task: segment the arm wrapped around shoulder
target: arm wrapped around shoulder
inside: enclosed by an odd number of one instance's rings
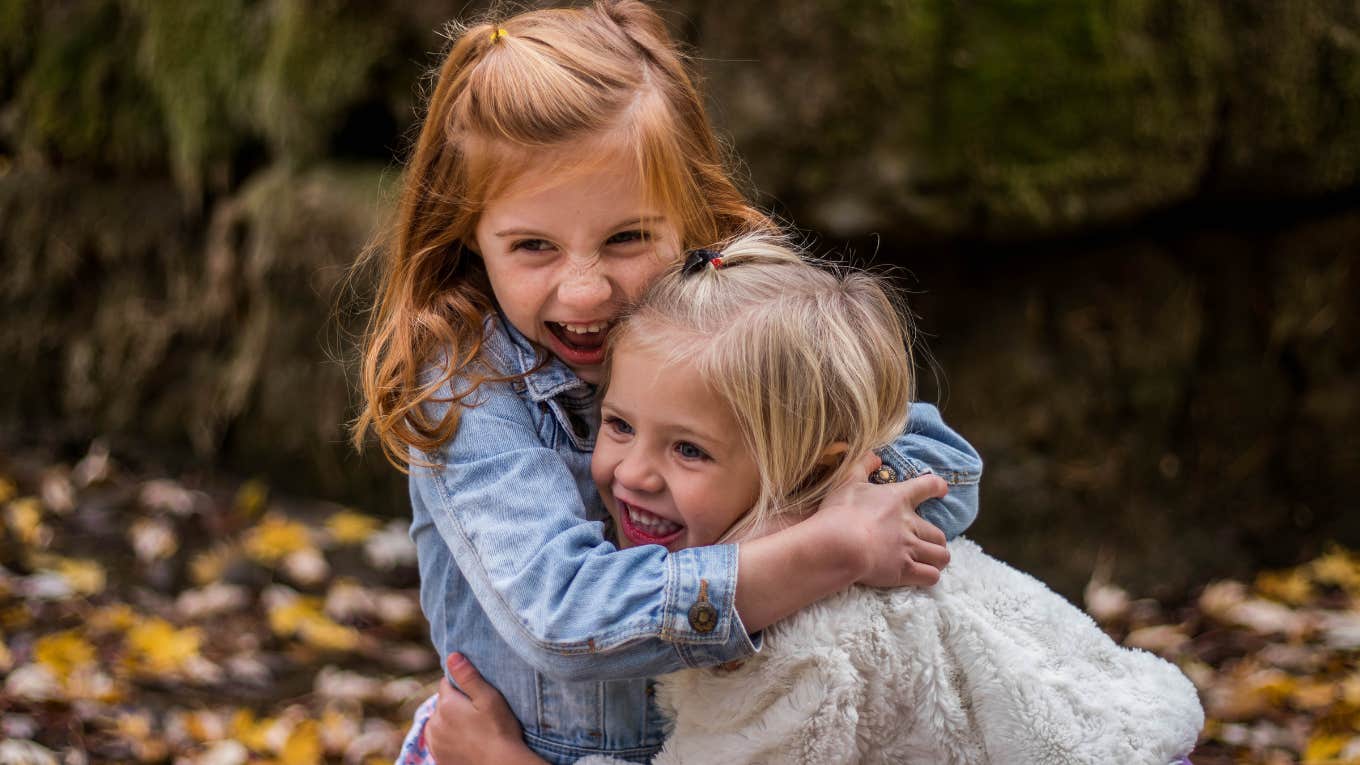
[[[731,670],[687,670],[666,676],[658,687],[661,703],[675,719],[675,730],[655,763],[862,762],[927,762],[960,765],[1136,764],[1165,765],[1192,751],[1204,720],[1196,689],[1175,666],[1149,653],[1116,645],[1083,613],[1037,580],[989,556],[969,540],[951,542],[952,561],[934,588],[887,590],[857,588],[822,601],[770,629],[762,653]]]

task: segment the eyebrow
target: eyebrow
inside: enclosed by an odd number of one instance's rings
[[[608,228],[609,231],[616,231],[635,226],[649,226],[654,227],[667,221],[665,216],[641,216],[627,219]],[[508,229],[493,233],[497,237],[520,236],[530,236],[540,238],[552,238],[545,233],[531,229]]]

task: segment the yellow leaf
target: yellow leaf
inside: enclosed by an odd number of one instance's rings
[[[180,669],[190,660],[200,655],[201,631],[193,627],[178,629],[163,619],[153,618],[130,629],[127,635],[127,645],[132,658],[143,668],[153,673],[172,673]]]
[[[1279,572],[1264,572],[1257,577],[1255,587],[1262,595],[1287,604],[1297,606],[1306,604],[1313,597],[1313,587],[1311,581],[1302,569],[1297,568]]]
[[[253,518],[260,514],[267,505],[268,497],[268,486],[260,480],[250,480],[241,485],[235,496],[234,505],[235,512],[242,518]]]
[[[327,521],[326,526],[332,537],[337,543],[346,545],[363,543],[381,526],[380,521],[374,517],[351,510],[346,510],[334,514]]]
[[[322,613],[320,599],[312,596],[298,596],[270,609],[269,618],[271,629],[282,638],[296,635],[309,645],[323,650],[338,651],[353,650],[359,644],[360,636],[357,630],[334,622]]]
[[[257,723],[253,710],[242,708],[234,712],[230,725],[233,738],[257,753],[268,751],[268,744],[264,735],[273,721],[267,720]]]
[[[1303,753],[1302,759],[1306,763],[1318,761],[1329,761],[1336,757],[1350,740],[1348,736],[1321,734],[1312,737],[1308,742]]]
[[[12,654],[3,639],[3,635],[0,635],[0,673],[7,673],[13,669],[14,663]]]
[[[312,547],[310,533],[305,525],[277,515],[268,515],[255,527],[246,533],[244,540],[244,547],[248,556],[257,561],[267,565],[274,564],[291,553]]]
[[[280,753],[279,761],[283,765],[315,765],[321,761],[322,755],[322,748],[317,723],[311,720],[303,720],[293,729]]]
[[[55,562],[54,570],[66,580],[74,592],[83,595],[96,595],[104,590],[106,583],[106,576],[103,567],[95,561],[70,558],[58,558]]]
[[[117,603],[97,609],[87,620],[87,624],[90,630],[96,634],[123,633],[139,622],[141,617],[129,606],[123,603]]]
[[[36,497],[24,497],[10,502],[6,509],[6,521],[9,528],[24,545],[43,547],[50,541],[51,533],[42,523],[42,505]]]
[[[73,629],[47,635],[37,640],[34,646],[34,660],[51,671],[54,675],[64,682],[75,668],[94,662],[96,654],[94,647]]]
[[[299,636],[307,643],[316,648],[329,651],[350,651],[355,649],[360,641],[360,633],[354,628],[338,624],[324,617],[320,617],[303,622],[299,628]]]
[[[269,609],[269,619],[272,630],[281,637],[287,637],[296,633],[301,623],[308,619],[317,617],[321,615],[319,599],[311,596],[298,596]]]
[[[195,584],[201,586],[214,583],[221,579],[227,568],[236,557],[236,549],[229,544],[222,544],[199,553],[193,557],[189,564],[190,574]]]
[[[1349,590],[1360,590],[1360,559],[1339,547],[1333,547],[1327,553],[1311,562],[1309,566],[1314,580],[1319,583],[1336,585]]]
[[[0,477],[0,503],[7,502],[17,495],[17,486],[12,480],[6,477]]]

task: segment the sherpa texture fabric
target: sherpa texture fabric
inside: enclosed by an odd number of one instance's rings
[[[1175,666],[1147,652],[1117,646],[1089,617],[1039,581],[985,554],[975,543],[961,539],[950,544],[951,561],[935,588],[884,590],[857,587],[809,607],[768,630],[762,652],[735,669],[684,670],[661,678],[658,699],[674,721],[674,729],[655,765],[714,763],[784,764],[919,763],[933,765],[1166,765],[1191,752],[1204,721],[1196,689]],[[589,758],[580,764],[609,762],[604,758]]]

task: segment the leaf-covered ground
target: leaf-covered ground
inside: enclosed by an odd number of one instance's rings
[[[414,553],[403,520],[389,521],[325,502],[277,499],[261,481],[212,486],[127,471],[98,443],[81,460],[66,465],[35,452],[0,454],[0,763],[174,762],[179,763],[387,763],[393,759],[414,706],[432,690],[439,674],[418,607]],[[1212,581],[1176,609],[1132,596],[1097,576],[1086,589],[1086,607],[1117,640],[1158,653],[1178,663],[1199,688],[1209,717],[1195,763],[1360,763],[1360,556],[1337,548],[1295,569],[1262,573],[1252,582]]]

